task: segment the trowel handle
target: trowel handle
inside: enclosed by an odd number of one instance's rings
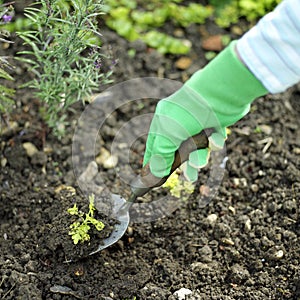
[[[136,196],[142,196],[146,194],[150,190],[155,187],[162,186],[160,185],[164,184],[171,174],[184,162],[188,160],[190,153],[198,149],[202,149],[207,148],[209,143],[208,138],[214,131],[214,129],[210,128],[206,129],[184,141],[179,148],[175,153],[174,161],[171,168],[170,174],[162,178],[158,178],[151,173],[149,163],[146,164],[142,169],[140,175],[135,178],[131,183],[132,193]]]

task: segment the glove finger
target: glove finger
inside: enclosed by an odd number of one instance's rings
[[[170,171],[171,168],[174,161],[174,154],[178,147],[175,143],[167,137],[159,135],[155,137],[155,139],[153,143],[151,156],[149,160],[150,168],[152,174],[156,176],[161,178],[167,175],[169,175]]]
[[[207,148],[203,149],[201,149],[194,151],[189,154],[189,158],[188,163],[191,167],[196,168],[196,169],[205,167],[207,165],[209,158],[210,150]]]
[[[209,148],[213,151],[217,151],[223,149],[225,142],[225,141],[227,137],[225,128],[224,131],[222,130],[224,132],[216,132],[212,133],[212,135],[208,138],[209,140]]]
[[[181,169],[183,172],[184,176],[188,181],[195,182],[198,178],[198,169],[193,167],[187,162],[186,162],[181,165]]]

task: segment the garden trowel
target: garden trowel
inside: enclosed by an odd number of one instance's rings
[[[207,129],[183,142],[177,151],[176,151],[173,164],[171,168],[170,174],[162,178],[155,177],[150,171],[149,164],[146,164],[142,169],[140,174],[130,183],[131,193],[127,201],[117,194],[112,194],[112,218],[116,219],[116,223],[113,231],[110,236],[104,239],[96,250],[90,253],[90,256],[108,247],[118,241],[123,236],[126,231],[130,221],[130,217],[129,212],[130,208],[137,198],[143,196],[153,188],[163,185],[172,173],[184,162],[188,159],[190,153],[198,149],[208,148],[208,137],[213,133],[214,129]]]

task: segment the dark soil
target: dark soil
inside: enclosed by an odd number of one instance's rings
[[[251,113],[232,127],[227,143],[227,163],[224,176],[217,193],[206,207],[199,207],[198,202],[199,195],[204,193],[209,175],[209,166],[200,173],[194,194],[185,201],[180,200],[180,208],[163,218],[148,222],[132,222],[122,239],[110,247],[92,256],[77,258],[83,255],[80,251],[76,253],[66,227],[59,229],[56,225],[69,217],[65,210],[76,202],[88,203],[86,191],[98,189],[97,197],[108,198],[111,191],[127,198],[130,192],[128,183],[118,177],[118,171],[130,178],[140,171],[147,136],[141,136],[133,145],[124,145],[131,148],[129,158],[125,157],[121,145],[117,153],[119,160],[116,167],[107,169],[100,165],[92,180],[84,180],[86,190],[82,191],[76,179],[85,172],[89,164],[102,148],[110,150],[116,133],[132,117],[154,112],[156,99],[147,99],[131,102],[116,108],[101,127],[93,154],[86,150],[80,159],[82,168],[74,171],[73,164],[77,154],[72,152],[72,141],[78,120],[84,108],[79,102],[69,114],[70,125],[66,129],[66,134],[61,140],[54,137],[44,124],[38,114],[39,104],[30,90],[18,90],[16,100],[17,108],[2,126],[0,150],[1,165],[0,178],[0,298],[9,300],[110,299],[176,299],[176,291],[185,288],[192,292],[186,299],[300,299],[300,225],[299,221],[300,165],[300,86],[295,86],[283,94],[262,98],[255,101]],[[119,62],[114,67],[114,83],[141,77],[163,77],[184,82],[196,69],[203,67],[207,62],[200,44],[204,32],[214,34],[222,32],[211,23],[200,27],[193,25],[183,33],[194,45],[189,57],[193,60],[192,66],[185,70],[176,69],[175,63],[179,57],[163,56],[139,42],[129,43],[107,29],[102,30],[105,40],[104,50]],[[15,75],[16,83],[22,83],[27,74],[26,66],[16,63]],[[110,102],[95,112],[95,121],[106,116],[106,109],[110,110]],[[17,42],[6,49],[5,55],[14,55],[22,45]],[[24,143],[33,143],[38,151],[30,157],[24,148]],[[138,201],[149,201],[166,192],[158,190]],[[133,132],[140,126],[146,129],[149,123],[136,123],[128,132]],[[128,49],[136,49],[134,58],[128,54]],[[101,216],[110,231],[110,221]],[[81,147],[90,141],[86,140],[80,140]],[[102,205],[101,212],[110,209]],[[95,239],[97,244],[101,242],[101,236]],[[76,261],[66,263],[70,258]]]

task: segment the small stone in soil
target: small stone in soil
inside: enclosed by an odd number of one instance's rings
[[[91,182],[93,178],[97,175],[98,171],[98,167],[96,162],[95,161],[91,161],[88,165],[88,166],[84,172],[80,175],[79,180],[80,181],[85,183],[87,182]]]
[[[25,142],[24,144],[23,142],[23,147],[25,150],[28,157],[31,157],[38,152],[38,150],[35,145],[29,142]]]
[[[110,169],[115,168],[118,162],[118,158],[116,155],[112,155],[107,149],[103,148],[101,148],[100,153],[97,157],[96,160],[97,164],[101,165],[106,169]]]
[[[182,300],[186,299],[186,296],[192,294],[192,291],[190,289],[184,288],[182,288],[180,289],[176,291],[175,291],[173,295],[177,297],[177,299]]]
[[[215,214],[212,214],[208,215],[206,219],[207,223],[211,226],[214,226],[215,225],[218,218],[219,217]]]

